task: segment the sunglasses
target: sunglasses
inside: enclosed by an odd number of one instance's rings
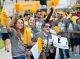
[[[51,28],[51,26],[46,25],[43,27],[47,28]]]

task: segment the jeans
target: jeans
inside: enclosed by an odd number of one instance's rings
[[[59,49],[60,59],[66,59],[64,58],[63,49]],[[69,49],[66,49],[64,50],[66,58],[70,58],[69,51]]]
[[[17,57],[13,57],[13,59],[25,59],[25,56],[23,55]]]

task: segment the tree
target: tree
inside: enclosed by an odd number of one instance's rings
[[[1,6],[1,0],[0,2],[0,8]]]
[[[80,0],[77,0],[77,3],[80,4]]]
[[[0,11],[2,9],[1,0],[0,1]]]
[[[47,1],[46,3],[47,0],[40,0],[40,4],[43,5],[47,5]]]

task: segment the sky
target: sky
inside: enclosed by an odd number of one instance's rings
[[[63,8],[67,7],[67,3],[70,1],[67,2],[67,0],[60,0],[59,5],[55,8]]]

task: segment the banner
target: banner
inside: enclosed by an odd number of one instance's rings
[[[60,37],[60,38],[57,36],[52,35],[53,43],[54,46],[58,48],[65,49],[69,49],[68,45],[68,41],[67,38],[63,37]]]
[[[6,11],[3,9],[2,8],[1,17],[1,24],[4,26],[2,27],[6,27],[7,19]]]
[[[18,8],[19,10],[16,11],[19,11],[19,12],[25,11],[25,10],[30,10],[31,12],[35,13],[37,9],[39,9],[40,8],[40,2],[39,1],[27,1],[27,2],[18,2],[18,4],[20,8]],[[22,10],[20,10],[21,8]],[[17,4],[17,3],[15,5]],[[16,6],[15,6],[16,7]],[[15,9],[16,10],[16,9]]]
[[[31,49],[32,54],[34,58],[34,59],[38,59],[40,55],[40,53],[38,51],[38,43],[36,43]]]
[[[37,39],[37,43],[35,43],[35,44],[31,49],[31,51],[33,55],[34,59],[38,59],[40,55],[40,54],[42,51],[42,38],[38,37]]]

